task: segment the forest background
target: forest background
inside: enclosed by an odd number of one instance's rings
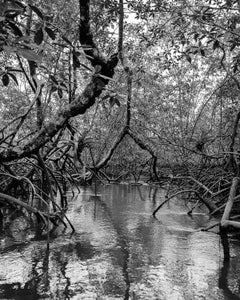
[[[51,222],[64,221],[67,204],[65,193],[70,184],[85,184],[96,178],[101,181],[115,182],[130,179],[137,182],[142,179],[159,184],[171,180],[188,187],[184,192],[196,196],[213,211],[223,211],[229,194],[230,205],[224,219],[228,220],[235,196],[238,192],[239,158],[239,136],[238,131],[240,115],[238,94],[240,89],[239,76],[240,57],[239,53],[240,39],[240,1],[122,1],[73,1],[27,1],[0,0],[0,65],[1,87],[0,114],[0,199],[3,206],[16,206],[36,215],[45,224],[50,215]]]

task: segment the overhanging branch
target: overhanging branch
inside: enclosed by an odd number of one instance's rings
[[[112,78],[114,74],[114,70],[118,62],[117,54],[112,55],[109,59],[103,58],[94,41],[90,28],[90,16],[89,11],[90,5],[90,1],[81,0],[79,1],[80,13],[79,38],[81,44],[83,45],[86,56],[90,61],[93,66],[99,66],[97,73],[92,76],[91,80],[87,85],[81,95],[77,97],[69,104],[59,112],[57,116],[44,126],[42,128],[30,141],[20,146],[2,150],[0,153],[0,161],[4,162],[29,156],[37,151],[54,137],[59,130],[63,127],[70,118],[85,113],[87,109],[94,105],[96,99],[101,93],[103,91],[109,80],[108,78]]]

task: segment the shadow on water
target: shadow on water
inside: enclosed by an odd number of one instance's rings
[[[14,250],[19,252],[19,250],[23,252],[26,251],[26,254],[30,256],[31,262],[31,268],[28,272],[28,278],[32,279],[25,281],[24,286],[21,282],[15,281],[11,284],[5,283],[0,283],[0,299],[23,300],[48,299],[70,299],[74,294],[70,287],[70,277],[67,276],[68,254],[75,252],[77,257],[81,261],[91,259],[96,253],[95,249],[86,240],[84,244],[78,243],[61,245],[60,249],[52,249],[46,244],[39,244],[29,250],[31,251],[26,250],[27,245],[21,245],[21,248]],[[54,265],[54,268],[57,273],[58,280],[62,287],[61,289],[56,289],[54,298],[50,295],[50,280],[52,276],[52,272],[50,262]],[[16,258],[18,259],[17,255],[13,255],[12,259]],[[3,280],[0,277],[0,282]]]
[[[124,300],[128,300],[129,298],[130,283],[130,279],[128,269],[128,263],[130,254],[129,249],[129,244],[127,237],[124,233],[122,229],[114,219],[110,210],[106,204],[102,199],[101,196],[97,196],[93,195],[95,196],[90,196],[89,200],[94,202],[94,215],[96,218],[96,208],[98,204],[104,210],[112,224],[113,228],[115,231],[117,235],[117,240],[121,250],[122,254],[122,259],[118,259],[117,263],[119,264],[122,269],[124,279],[126,287],[124,295]]]
[[[45,293],[45,297],[49,287],[49,249],[47,246],[43,253],[41,253],[39,260],[32,259],[32,269],[29,275],[31,279],[25,282],[24,286],[19,282],[0,284],[0,299],[12,299],[17,300],[24,299],[28,300],[36,299],[40,299]],[[41,260],[42,262],[42,270],[41,275],[36,269],[37,264]],[[43,286],[42,287],[41,297],[39,295],[39,286]]]
[[[152,218],[151,213],[164,198],[164,190],[145,186],[111,185],[97,187],[97,195],[89,188],[82,189],[80,195],[70,203],[68,215],[76,229],[76,233],[71,236],[67,233],[55,231],[51,238],[50,249],[44,240],[36,240],[21,244],[13,243],[9,246],[2,245],[0,249],[0,299],[23,300],[48,299],[61,300],[98,299],[111,300],[115,299],[134,300],[185,300],[200,299],[223,300],[240,299],[239,294],[240,245],[229,240],[226,235],[221,235],[221,248],[218,235],[197,231],[212,221],[201,211],[197,212],[190,217],[186,214],[187,208],[182,200],[172,200],[158,212],[157,219]],[[222,260],[222,249],[224,254],[223,265],[220,269],[219,264]]]
[[[220,289],[222,289],[225,296],[225,299],[234,300],[240,300],[240,296],[232,292],[232,291],[229,286],[228,281],[228,276],[230,269],[231,264],[230,249],[229,240],[227,231],[223,228],[221,228],[220,231],[221,245],[222,243],[224,257],[223,258],[223,265],[220,271],[218,285]]]

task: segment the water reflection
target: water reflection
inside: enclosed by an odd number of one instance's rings
[[[146,186],[115,185],[99,186],[96,194],[89,188],[82,189],[80,195],[70,203],[68,215],[76,230],[75,234],[71,236],[66,232],[55,232],[52,238],[49,251],[45,241],[33,241],[26,243],[17,243],[10,248],[1,243],[0,254],[0,299],[128,299],[190,300],[195,299],[239,299],[239,281],[238,277],[240,264],[239,250],[240,246],[237,241],[230,244],[230,260],[224,260],[222,248],[218,235],[196,230],[212,222],[204,212],[199,211],[191,217],[186,214],[188,210],[183,200],[172,200],[157,213],[157,219],[152,218],[151,213],[164,198],[164,190]]]

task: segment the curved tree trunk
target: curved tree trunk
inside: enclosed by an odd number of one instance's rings
[[[157,156],[154,149],[153,150],[152,146],[137,135],[131,130],[128,130],[128,132],[129,136],[133,139],[138,146],[144,150],[146,150],[153,158],[153,170],[155,177],[156,180],[159,181],[159,178],[157,172]]]
[[[92,65],[97,71],[93,75],[90,82],[86,86],[81,95],[75,97],[72,102],[60,111],[56,117],[43,126],[31,140],[19,146],[2,150],[0,153],[0,161],[4,162],[25,157],[37,152],[44,145],[51,140],[66,123],[70,118],[85,113],[87,109],[94,105],[95,99],[99,96],[114,74],[114,70],[118,62],[118,55],[114,54],[108,59],[103,56],[98,49],[93,39],[90,27],[90,14],[89,10],[90,2],[89,0],[79,0],[80,11],[79,40],[83,48],[87,58],[89,59]]]
[[[227,166],[228,167],[233,170],[236,176],[238,176],[239,172],[239,167],[236,161],[234,154],[234,147],[237,135],[238,123],[239,125],[240,117],[240,112],[238,112],[234,122],[233,131],[231,137],[231,142],[229,148],[230,155],[229,156],[229,160]]]

